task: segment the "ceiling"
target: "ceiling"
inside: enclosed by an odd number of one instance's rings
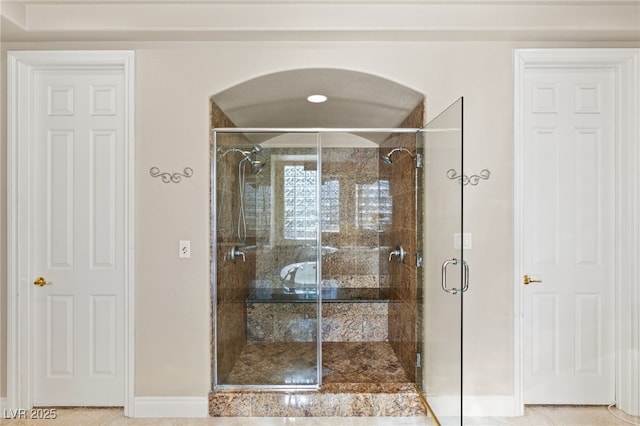
[[[238,127],[299,128],[397,128],[402,122],[424,99],[423,95],[407,87],[383,78],[360,72],[337,69],[315,68],[280,72],[259,77],[242,83],[213,96],[213,100]],[[323,94],[329,99],[323,103],[309,103],[307,97],[314,94]]]

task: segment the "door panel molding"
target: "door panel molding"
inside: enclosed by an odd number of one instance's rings
[[[637,338],[640,327],[640,285],[638,259],[640,255],[640,151],[638,144],[640,132],[640,49],[515,49],[514,54],[514,267],[513,273],[514,293],[514,415],[522,415],[524,411],[523,396],[524,392],[523,299],[522,283],[524,260],[523,254],[524,240],[523,218],[524,182],[523,170],[524,162],[523,142],[524,138],[523,106],[524,92],[524,78],[527,72],[540,69],[549,70],[577,69],[612,70],[615,75],[616,117],[616,177],[615,205],[616,235],[615,285],[616,289],[616,385],[617,407],[632,415],[640,415],[640,342]]]
[[[125,189],[124,199],[125,217],[124,235],[125,263],[124,323],[125,331],[124,342],[125,416],[133,416],[134,402],[134,186],[134,87],[135,57],[133,51],[8,51],[7,58],[7,266],[8,271],[7,302],[8,333],[7,344],[7,409],[28,409],[32,407],[33,399],[31,309],[29,302],[32,289],[32,261],[29,257],[32,231],[29,225],[33,218],[29,201],[36,192],[29,172],[33,157],[33,89],[35,72],[46,70],[121,70],[124,77],[124,116],[125,172],[123,177]],[[69,94],[62,90],[51,94],[50,113],[65,114],[73,105],[68,104]]]

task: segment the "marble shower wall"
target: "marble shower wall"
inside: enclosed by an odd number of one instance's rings
[[[325,254],[322,260],[322,272],[324,280],[331,280],[339,287],[356,287],[363,288],[380,287],[379,272],[379,235],[380,225],[379,206],[380,200],[378,175],[379,161],[378,148],[322,148],[322,183],[336,182],[339,187],[339,201],[336,206],[337,214],[335,219],[340,228],[331,231],[323,230],[322,239],[322,246],[338,248],[337,252]]]
[[[218,201],[216,216],[217,222],[211,224],[211,229],[216,228],[217,241],[212,241],[210,249],[213,256],[213,244],[217,244],[216,267],[217,283],[216,298],[212,297],[212,303],[217,303],[217,311],[212,308],[211,312],[217,312],[216,319],[212,318],[211,354],[214,354],[214,336],[216,332],[219,348],[217,355],[218,380],[224,382],[247,341],[246,327],[247,317],[246,300],[249,294],[248,283],[255,279],[255,267],[256,261],[255,252],[247,252],[246,261],[234,263],[229,260],[229,252],[238,241],[236,223],[234,219],[238,217],[239,201],[237,186],[237,167],[239,159],[235,154],[227,155],[218,161],[219,153],[214,153],[214,161],[216,161],[217,176],[216,197]],[[211,101],[210,108],[211,127],[236,127],[232,121]],[[236,146],[246,146],[248,142],[242,135],[218,134],[217,146],[224,150]],[[249,235],[246,244],[255,241],[255,235]],[[210,146],[213,152],[213,139]],[[212,372],[214,367],[212,355]]]
[[[377,148],[322,148],[322,183],[338,190],[330,191],[331,201],[324,199],[321,216],[330,216],[330,226],[323,222],[322,246],[330,248],[322,253],[322,280],[331,280],[331,286],[370,288],[380,286],[378,256],[380,219],[378,215],[378,181],[379,153]],[[262,191],[265,195],[273,195],[272,204],[258,203],[261,207],[256,214],[258,251],[257,256],[257,273],[258,281],[254,284],[259,287],[282,287],[283,283],[278,274],[283,267],[299,262],[315,261],[317,256],[315,240],[286,240],[282,237],[283,227],[282,218],[283,192],[281,188],[284,181],[282,165],[278,166],[278,161],[270,161],[268,166],[273,168],[271,174],[263,172],[256,178],[256,191]],[[317,154],[314,150],[295,148],[265,148],[271,159]],[[304,164],[305,169],[315,169],[313,162],[307,160]],[[289,160],[289,164],[294,164],[295,160]],[[270,179],[274,180],[272,189]]]
[[[389,341],[410,381],[416,381],[416,354],[421,348],[422,322],[420,316],[422,302],[417,283],[421,269],[416,266],[416,255],[419,247],[416,242],[422,220],[416,207],[417,200],[416,173],[422,173],[416,166],[416,160],[404,152],[397,152],[393,157],[393,164],[380,167],[380,179],[388,179],[390,183],[390,191],[393,202],[391,223],[381,232],[380,272],[382,281],[388,283],[390,297],[388,310],[389,320]],[[381,144],[380,152],[385,155],[394,147],[403,147],[416,154],[416,135],[412,133],[393,135]],[[420,103],[399,127],[419,128],[423,126],[424,116],[424,105]],[[398,245],[402,245],[406,253],[404,262],[399,263],[394,259],[388,262],[388,253]]]

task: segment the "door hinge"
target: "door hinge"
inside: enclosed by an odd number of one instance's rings
[[[422,252],[417,252],[416,255],[416,264],[417,268],[422,268],[423,264],[423,257]]]
[[[422,367],[421,362],[421,353],[419,352],[417,352],[416,357],[416,366],[417,368],[421,368]]]
[[[416,168],[422,168],[423,166],[423,158],[422,154],[416,154]]]

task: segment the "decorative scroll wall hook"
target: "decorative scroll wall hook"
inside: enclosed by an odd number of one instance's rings
[[[488,169],[484,169],[477,175],[473,175],[469,176],[465,175],[460,176],[454,169],[449,169],[446,173],[447,177],[452,180],[456,180],[463,185],[469,184],[473,186],[477,185],[481,179],[484,180],[488,180],[491,174]]]
[[[180,183],[183,177],[186,178],[190,178],[193,174],[193,169],[189,167],[185,168],[182,173],[178,173],[178,172],[171,174],[167,172],[161,172],[159,168],[154,166],[149,170],[151,177],[160,177],[164,183],[169,183],[171,182],[176,183]]]

